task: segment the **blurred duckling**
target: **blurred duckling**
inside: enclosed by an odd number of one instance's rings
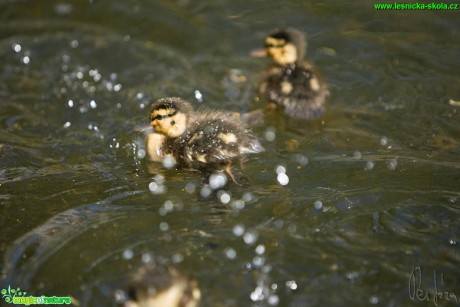
[[[195,307],[199,306],[201,298],[201,292],[198,284],[196,280],[181,273],[176,269],[172,267],[156,266],[157,267],[142,266],[133,277],[133,282],[128,293],[130,299],[124,303],[125,307]]]
[[[315,71],[313,65],[304,60],[304,56],[306,48],[306,41],[303,33],[293,28],[277,31],[266,37],[263,50],[254,51],[250,54],[257,57],[270,56],[274,62],[270,68],[264,73],[259,84],[258,89],[259,97],[265,100],[269,103],[269,108],[281,107],[286,114],[294,118],[303,119],[315,119],[321,116],[324,111],[325,100],[329,93],[325,84],[318,76]]]
[[[151,161],[164,161],[165,157],[172,156],[176,162],[184,166],[200,170],[224,170],[234,182],[238,183],[232,172],[232,162],[246,154],[259,153],[264,150],[256,137],[252,135],[240,118],[239,114],[212,110],[194,111],[191,105],[181,98],[174,97],[160,99],[152,105],[150,117],[150,124],[154,129],[154,133],[147,136],[147,151]]]

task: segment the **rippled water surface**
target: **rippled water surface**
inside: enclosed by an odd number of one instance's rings
[[[245,1],[235,0],[113,1],[66,1],[0,0],[0,216],[1,288],[18,287],[32,296],[70,296],[82,306],[115,306],[126,288],[127,278],[142,263],[171,264],[198,279],[203,295],[203,306],[325,306],[368,305],[389,306],[434,305],[434,291],[448,293],[436,302],[452,307],[460,296],[460,74],[460,20],[458,11],[374,11],[373,1]],[[253,97],[258,77],[269,62],[248,57],[249,51],[260,46],[266,33],[283,26],[294,26],[306,32],[309,43],[308,57],[318,66],[332,90],[326,113],[320,120],[308,122],[295,121],[276,113],[268,114],[263,124],[253,128],[267,150],[245,162],[244,171],[251,183],[247,186],[226,185],[221,192],[207,195],[198,173],[188,170],[167,170],[142,158],[143,136],[135,128],[146,123],[151,102],[163,96],[181,96],[197,106],[244,112],[260,107]],[[280,186],[276,166],[283,166],[289,182]],[[431,294],[428,302],[420,302],[425,296],[413,296],[418,289]]]

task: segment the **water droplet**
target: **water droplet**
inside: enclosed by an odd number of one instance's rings
[[[214,173],[216,174],[212,174],[209,179],[209,186],[213,189],[215,190],[220,188],[226,185],[227,181],[228,181],[227,176],[223,173]]]
[[[67,121],[69,122],[66,122],[63,126],[63,128],[69,128],[71,126],[71,122]]]
[[[29,56],[24,56],[22,60],[25,65],[26,63],[26,65],[30,63],[30,59]]]
[[[277,180],[279,183],[279,184],[283,185],[287,185],[289,182],[289,178],[285,173],[281,173],[277,175]]]
[[[369,303],[374,304],[378,304],[379,300],[380,299],[376,296],[374,295],[369,298]]]
[[[69,100],[68,103],[68,105],[71,109],[74,105],[74,104],[73,100]]]
[[[218,190],[217,196],[221,202],[221,203],[226,204],[228,204],[230,202],[231,198],[230,194],[227,193],[227,192],[220,190],[219,192]]]
[[[236,236],[242,236],[245,230],[245,228],[243,224],[238,224],[233,227],[233,234]]]
[[[236,201],[232,201],[231,206],[232,209],[236,210],[240,210],[244,209],[245,205],[245,202],[242,200],[234,200]]]
[[[368,161],[366,164],[366,169],[369,170],[373,169],[375,165],[375,163],[371,161]]]
[[[210,196],[212,191],[212,190],[209,186],[205,185],[206,186],[203,186],[200,192],[200,195],[204,198],[206,198]]]
[[[151,263],[153,260],[153,256],[149,253],[144,253],[143,255],[142,253],[141,261],[145,264]]]
[[[294,224],[292,224],[288,226],[288,232],[292,235],[294,235],[295,234],[297,230],[297,226]]]
[[[122,89],[122,85],[120,84],[116,84],[113,86],[113,90],[116,92],[118,92]]]
[[[276,168],[276,173],[279,174],[284,173],[282,174],[286,173],[286,168],[284,166],[280,165],[279,164]]]
[[[353,155],[354,159],[358,159],[357,160],[361,159],[362,155],[360,151],[355,151]]]
[[[80,45],[79,44],[78,40],[72,40],[70,43],[71,48],[76,48]]]
[[[178,253],[176,254],[174,254],[171,258],[172,263],[177,264],[182,262],[184,258],[182,254]]]
[[[189,183],[191,182],[187,183],[185,187],[185,191],[190,194],[194,193],[196,189],[196,187],[194,183]]]
[[[256,200],[256,198],[254,194],[250,192],[245,192],[242,197],[242,199],[245,203],[249,203]]]
[[[90,102],[90,106],[93,110],[94,109],[97,107],[97,103],[93,100],[91,100]]]
[[[278,305],[279,303],[279,299],[278,295],[274,294],[272,294],[268,297],[268,301],[267,299],[269,305],[274,306]]]
[[[196,100],[201,103],[203,101],[203,97],[202,93],[198,90],[195,90],[194,93]]]
[[[165,180],[165,177],[162,175],[158,174],[153,177],[155,178],[153,178],[156,183],[160,185],[163,184],[164,184]]]
[[[250,295],[251,300],[255,302],[258,301],[262,301],[264,299],[263,288],[259,286],[257,286],[253,292]]]
[[[351,272],[346,273],[346,275],[345,275],[348,280],[352,281],[356,281],[359,277],[359,272],[353,271]]]
[[[161,222],[159,225],[160,230],[163,231],[167,231],[169,228],[169,224],[166,222]]]
[[[128,299],[127,295],[124,290],[118,289],[113,293],[115,301],[119,304],[123,304]]]
[[[61,16],[68,15],[73,11],[73,7],[71,4],[67,3],[59,3],[55,5],[54,9],[56,14],[61,15]]]
[[[158,188],[158,184],[155,182],[151,182],[149,185],[149,190],[153,192],[157,190]]]
[[[15,43],[12,45],[12,49],[17,53],[19,53],[22,49],[21,45],[17,43]]]
[[[309,161],[308,162],[308,157],[305,156],[300,154],[295,154],[293,158],[295,162],[296,162],[303,166],[307,165]]]
[[[161,216],[165,216],[167,215],[167,211],[164,207],[160,207],[158,211],[159,215]]]
[[[380,145],[385,146],[388,144],[388,140],[387,137],[383,136],[380,138]]]
[[[164,203],[164,208],[167,210],[165,211],[172,212],[174,208],[174,203],[172,201],[168,200]]]
[[[276,137],[276,132],[275,128],[271,127],[267,128],[264,134],[265,139],[270,142],[274,141]]]
[[[163,185],[156,182],[152,182],[150,183],[149,184],[149,190],[154,194],[161,194],[166,192],[166,187]]]
[[[123,259],[128,260],[132,259],[134,254],[132,250],[131,249],[127,249],[123,252],[122,257]]]
[[[176,164],[176,162],[175,158],[171,155],[166,155],[168,156],[165,156],[162,162],[163,166],[168,169],[169,169],[173,168]]]
[[[250,230],[245,233],[243,237],[244,242],[249,245],[253,244],[257,241],[258,237],[258,233],[256,231],[252,230]]]
[[[314,207],[316,210],[321,210],[323,205],[321,201],[317,200],[316,202],[315,200]]]
[[[235,259],[237,255],[235,250],[232,248],[229,247],[224,250],[224,252],[225,254],[228,259]]]
[[[288,289],[295,291],[293,290],[297,290],[298,287],[296,281],[294,280],[289,280],[291,281],[286,281],[286,287],[290,288]]]
[[[451,245],[456,245],[457,243],[455,240],[451,239],[449,241],[450,246]]]
[[[255,250],[255,252],[259,255],[263,255],[265,252],[265,246],[262,244],[261,244],[257,246]]]
[[[388,163],[388,169],[393,170],[395,170],[397,166],[397,160],[395,159],[391,159]]]
[[[265,258],[261,256],[256,256],[254,257],[252,262],[253,262],[255,268],[260,268],[265,262]]]
[[[137,153],[137,157],[140,159],[143,159],[146,155],[146,151],[143,149],[139,149]]]

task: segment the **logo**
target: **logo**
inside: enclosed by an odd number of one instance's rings
[[[0,292],[5,302],[8,303],[18,305],[25,305],[27,306],[37,304],[51,304],[55,305],[60,304],[67,304],[67,305],[72,303],[71,297],[58,297],[54,296],[50,297],[41,295],[37,297],[33,296],[26,296],[26,292],[21,290],[19,287],[15,289],[8,285],[8,289],[2,289]]]

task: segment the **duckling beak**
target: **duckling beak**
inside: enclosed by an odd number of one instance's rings
[[[138,125],[134,127],[133,130],[138,132],[142,132],[147,135],[148,134],[152,133],[154,130],[154,128],[150,125]]]
[[[266,57],[268,55],[266,49],[262,48],[258,49],[257,49],[250,51],[250,56],[259,58]]]

